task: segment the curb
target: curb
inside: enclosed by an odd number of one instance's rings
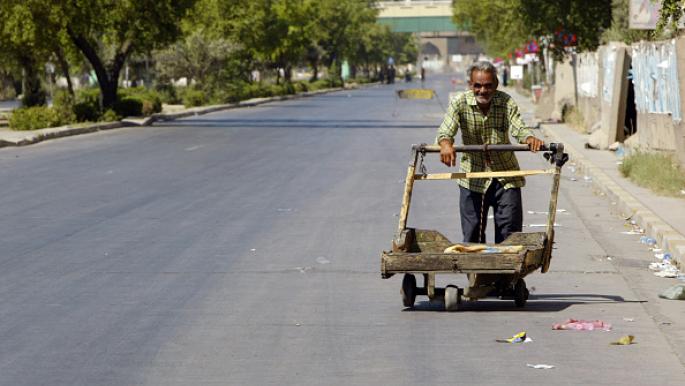
[[[569,155],[572,161],[576,163],[576,168],[592,178],[592,186],[605,194],[611,201],[616,203],[617,208],[627,217],[635,221],[637,225],[644,229],[646,235],[654,238],[662,249],[671,253],[673,262],[679,269],[683,269],[685,260],[685,237],[661,219],[641,203],[631,194],[622,188],[571,145],[564,144],[564,149]],[[543,133],[554,141],[563,142],[551,128],[543,124],[541,126]]]
[[[214,112],[245,107],[252,107],[271,102],[302,98],[340,91],[363,87],[368,84],[364,84],[351,88],[340,88],[324,89],[296,94],[270,97],[264,98],[255,98],[235,103],[192,108],[176,113],[171,113],[163,114],[159,113],[143,118],[128,117],[116,122],[98,123],[91,125],[80,127],[73,127],[65,126],[27,131],[27,135],[16,140],[12,140],[0,139],[0,148],[14,146],[14,147],[23,146],[39,143],[45,140],[90,133],[118,128],[137,126],[149,126],[158,121],[168,121],[191,116],[201,115]],[[370,83],[367,85],[373,85],[376,83]]]

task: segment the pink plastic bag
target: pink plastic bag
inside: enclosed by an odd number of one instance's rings
[[[553,330],[584,330],[589,331],[596,330],[611,331],[611,324],[606,323],[600,320],[596,320],[592,321],[582,320],[568,319],[562,323],[558,323],[553,325]]]

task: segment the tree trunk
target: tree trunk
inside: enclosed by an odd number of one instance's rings
[[[98,55],[94,47],[84,36],[76,34],[71,28],[66,28],[71,39],[88,60],[95,71],[98,81],[102,96],[102,109],[105,110],[112,108],[117,100],[118,79],[124,64],[132,49],[132,44],[130,40],[125,41],[117,49],[113,61],[106,66]]]
[[[58,60],[58,63],[67,82],[67,86],[69,94],[73,97],[75,96],[74,89],[73,91],[73,86],[70,75],[69,66],[68,62],[67,62],[61,47],[58,47],[55,52]]]
[[[22,102],[22,106],[27,107],[46,105],[46,93],[42,88],[38,72],[36,68],[36,64],[34,59],[27,55],[23,55],[19,58],[22,68],[23,77],[22,90],[23,95]]]
[[[292,66],[288,65],[284,67],[284,79],[286,83],[291,83],[292,75]]]

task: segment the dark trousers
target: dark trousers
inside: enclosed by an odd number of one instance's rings
[[[522,228],[522,211],[521,188],[515,188],[505,189],[497,179],[493,180],[485,194],[475,192],[460,186],[460,204],[461,224],[464,237],[464,242],[481,243],[485,242],[485,234],[488,210],[491,206],[494,212],[495,228],[495,243],[499,243],[506,239],[512,232],[520,232]]]

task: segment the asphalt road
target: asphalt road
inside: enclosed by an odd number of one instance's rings
[[[526,309],[516,309],[512,301],[488,300],[465,304],[459,312],[449,313],[419,297],[415,309],[403,309],[399,293],[401,277],[382,280],[379,273],[380,250],[388,249],[396,226],[410,144],[433,141],[451,85],[449,77],[430,76],[428,85],[438,90],[438,100],[396,100],[394,89],[419,86],[402,84],[379,86],[193,117],[150,127],[124,129],[50,141],[32,147],[0,149],[0,303],[0,385],[375,385],[379,384],[586,385],[684,385],[682,305],[653,300],[656,292],[672,282],[652,277],[645,267],[652,255],[630,235],[607,201],[595,195],[584,181],[562,180],[557,244],[550,274],[535,273],[526,278],[532,293]],[[450,182],[424,182],[416,187],[409,225],[437,230],[459,242],[456,186]],[[525,211],[547,211],[551,178],[530,177],[524,195]],[[613,325],[613,331],[552,331],[551,325],[569,318],[600,319]],[[518,345],[494,342],[525,330],[534,342]],[[543,168],[540,155],[520,154],[523,167]],[[626,334],[636,335],[636,345],[615,347],[608,344]],[[464,284],[462,276],[438,276],[438,284]],[[544,223],[544,215],[525,214],[525,225]],[[430,171],[446,171],[432,158],[427,164]],[[551,370],[532,369],[526,364],[551,364]]]

